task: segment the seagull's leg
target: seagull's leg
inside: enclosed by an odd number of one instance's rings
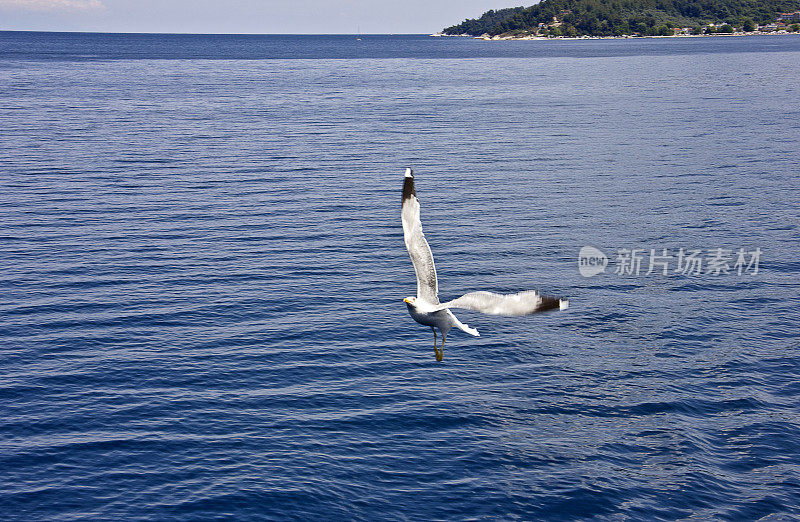
[[[440,359],[440,357],[439,352],[437,348],[437,336],[436,331],[434,327],[431,327],[434,334],[434,350],[437,361],[442,359]]]
[[[445,343],[446,337],[443,333],[443,340],[438,353],[437,356],[437,361],[441,362],[443,359],[443,348]]]

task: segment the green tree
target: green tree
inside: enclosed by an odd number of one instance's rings
[[[753,20],[749,18],[748,18],[744,21],[743,26],[743,31],[748,32],[752,32],[756,30],[756,26]]]
[[[725,24],[719,28],[719,33],[730,34],[734,33],[734,29],[731,25],[727,24]]]
[[[634,21],[634,22],[630,24],[630,26],[633,31],[633,32],[638,33],[642,35],[647,34],[648,29],[647,25],[643,22],[639,21]]]
[[[691,34],[694,35],[699,35],[703,33],[703,29],[701,26],[697,25],[691,28]]]
[[[578,36],[578,32],[577,32],[576,28],[569,24],[564,24],[562,27],[562,31],[564,35],[565,36],[570,37],[574,37]]]
[[[790,26],[790,30],[793,32],[800,32],[800,24],[795,23]]]
[[[628,35],[632,33],[631,29],[626,21],[618,24],[614,24],[612,30],[613,34],[618,36],[623,35]]]
[[[464,34],[479,35],[485,33],[493,35],[521,30],[534,32],[541,23],[548,24],[553,22],[553,17],[575,29],[578,34],[600,35],[613,34],[634,34],[651,35],[660,34],[664,25],[671,27],[690,27],[706,25],[710,21],[722,20],[735,27],[743,27],[746,31],[757,24],[763,25],[774,21],[778,13],[800,11],[800,0],[543,0],[529,7],[520,7],[488,11],[478,18],[466,20],[443,31],[449,34]],[[565,27],[560,32],[567,32]]]

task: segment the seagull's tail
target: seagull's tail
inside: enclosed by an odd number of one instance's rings
[[[462,323],[451,313],[450,314],[454,321],[454,326],[463,331],[471,335],[476,336],[480,336],[478,330],[474,328],[470,328],[469,326]]]
[[[481,336],[476,328],[470,328],[468,325],[460,324],[460,328],[465,332],[473,336]]]

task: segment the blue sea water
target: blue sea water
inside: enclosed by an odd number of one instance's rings
[[[800,176],[800,37],[494,42],[418,36],[297,36],[122,35],[0,32],[0,519],[9,520],[408,519],[782,520],[800,517]],[[399,214],[403,169],[414,166],[425,231],[436,258],[442,298],[480,289],[504,292],[533,288],[571,300],[567,311],[515,319],[458,312],[481,336],[450,333],[441,364],[434,361],[431,332],[411,320],[401,299],[415,292],[414,274],[403,243]],[[675,256],[699,248],[704,262],[718,248],[761,252],[758,271],[690,274],[646,270],[651,249]],[[577,253],[589,244],[609,257],[606,273],[582,277]],[[617,274],[623,249],[644,251],[641,273]]]

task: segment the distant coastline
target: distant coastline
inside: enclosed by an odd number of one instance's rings
[[[675,0],[667,3],[654,0],[627,0],[623,3],[600,0],[543,0],[529,7],[519,7],[488,11],[478,18],[465,20],[459,24],[444,28],[438,35],[458,35],[487,40],[529,40],[559,38],[566,39],[695,36],[734,36],[800,33],[800,0],[761,0],[757,3],[747,0],[716,0],[709,2],[702,0]]]
[[[588,36],[546,36],[524,35],[496,35],[492,36],[487,34],[476,36],[465,34],[455,34],[435,33],[428,35],[431,37],[462,38],[469,38],[477,40],[490,41],[504,41],[535,40],[539,41],[556,40],[597,40],[640,39],[707,38],[762,36],[791,35],[800,36],[800,33],[784,31],[770,32],[755,31],[753,32],[745,32],[702,34],[646,35]]]

